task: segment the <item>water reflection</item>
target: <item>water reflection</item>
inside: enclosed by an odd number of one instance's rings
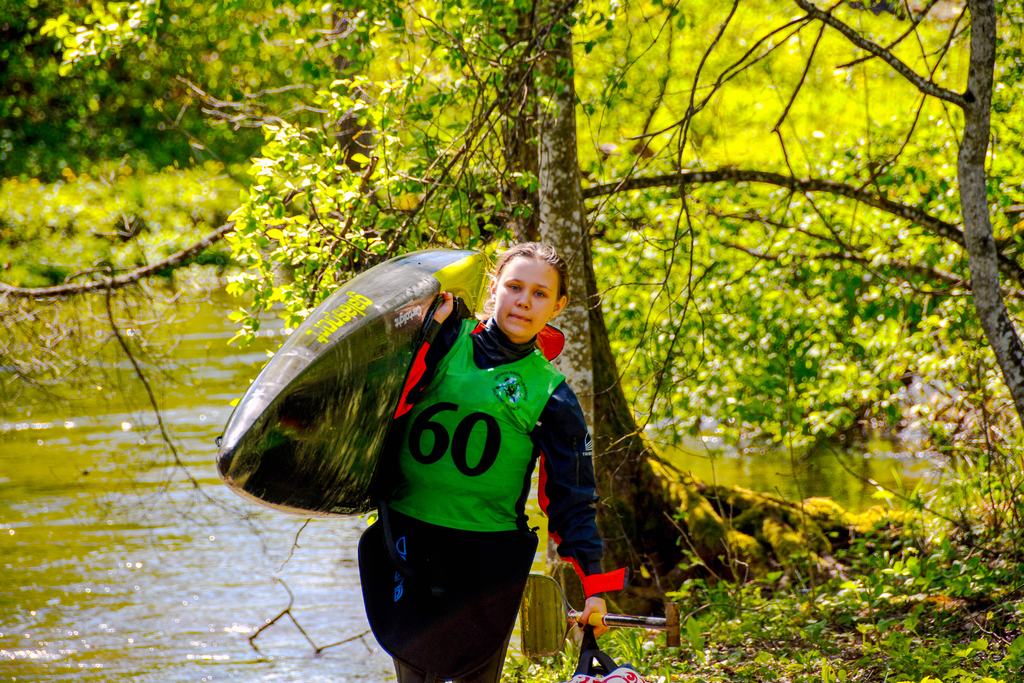
[[[225,345],[233,332],[223,317],[228,305],[222,301],[213,306],[197,306],[186,324],[184,313],[175,328],[189,332],[177,341],[174,364],[165,375],[149,365],[150,381],[157,384],[162,411],[190,477],[172,462],[129,367],[117,362],[127,401],[110,400],[110,390],[97,391],[94,398],[59,407],[46,400],[0,406],[0,678],[7,680],[235,681],[239,680],[380,681],[392,678],[390,661],[366,633],[355,562],[356,541],[365,523],[359,518],[314,521],[292,545],[303,519],[260,509],[233,496],[221,485],[214,468],[215,440],[230,411],[229,401],[239,395],[266,356],[263,349],[236,350]],[[286,618],[260,635],[255,651],[247,641],[257,628],[289,606],[289,595],[274,579],[279,576],[294,594],[293,614],[318,646],[355,638],[318,656],[302,635]],[[275,346],[281,340],[270,338],[264,346]]]
[[[708,449],[698,439],[675,448],[666,448],[664,454],[673,465],[708,483],[743,486],[790,500],[800,500],[814,496],[826,496],[851,509],[860,510],[878,504],[893,491],[898,495],[908,495],[918,486],[929,487],[939,469],[928,453],[908,451],[900,442],[875,436],[865,443],[848,448],[822,447],[806,453],[790,453],[783,449],[761,449],[742,452],[721,447]]]

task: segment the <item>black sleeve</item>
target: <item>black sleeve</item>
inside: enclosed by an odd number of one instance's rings
[[[597,501],[592,452],[592,443],[578,399],[570,387],[563,381],[555,390],[544,409],[531,437],[542,453],[540,502],[549,520],[549,531],[558,545],[558,555],[575,560],[577,572],[582,575],[600,574],[603,545],[596,526],[594,503]]]
[[[454,305],[452,313],[444,320],[439,323],[428,316],[423,328],[420,352],[423,344],[427,347],[422,359],[425,367],[421,376],[417,378],[408,395],[410,403],[415,404],[426,388],[434,378],[438,364],[453,347],[461,330],[462,322],[473,315],[463,300],[458,297],[454,297]]]

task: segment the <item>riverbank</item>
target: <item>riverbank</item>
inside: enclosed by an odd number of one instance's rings
[[[617,662],[629,661],[652,682],[726,683],[778,681],[793,683],[1019,683],[1024,675],[1024,551],[1021,521],[1024,505],[1016,492],[1023,482],[1019,472],[999,472],[995,469],[980,473],[959,472],[962,478],[903,511],[900,528],[864,534],[830,558],[826,571],[812,571],[798,565],[785,566],[749,581],[735,582],[711,576],[689,579],[671,595],[682,616],[682,647],[666,648],[664,637],[635,630],[612,631],[600,641]],[[572,652],[539,663],[518,659],[509,664],[506,682],[552,683],[568,680],[576,663]]]

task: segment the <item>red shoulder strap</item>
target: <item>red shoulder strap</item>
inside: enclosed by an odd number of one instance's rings
[[[550,361],[555,359],[563,351],[565,344],[565,337],[561,330],[549,324],[539,332],[537,339],[538,346],[545,357]]]
[[[564,348],[565,344],[565,337],[563,332],[554,326],[548,324],[538,333],[537,340],[537,345],[547,360],[551,361],[558,357]],[[485,322],[478,322],[477,326],[472,330],[471,334],[477,334],[485,328]]]
[[[413,405],[408,400],[409,394],[412,388],[418,383],[425,373],[426,369],[425,357],[430,347],[429,342],[425,342],[420,347],[414,358],[413,363],[407,376],[403,388],[398,406],[393,418],[398,418],[402,416],[412,409]]]

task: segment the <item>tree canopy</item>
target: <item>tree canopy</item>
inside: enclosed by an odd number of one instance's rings
[[[683,426],[740,442],[758,435],[799,445],[841,434],[864,421],[893,425],[941,413],[956,419],[924,421],[937,437],[949,436],[966,410],[989,401],[996,414],[1006,400],[995,365],[978,332],[962,230],[956,166],[964,117],[954,103],[966,87],[970,16],[962,6],[944,3],[872,13],[852,7],[836,13],[862,45],[827,24],[813,5],[754,2],[692,6],[668,3],[556,5],[555,15],[539,22],[533,3],[240,3],[225,0],[201,7],[191,2],[102,3],[56,15],[38,29],[60,43],[63,78],[100,79],[151,62],[167,92],[148,100],[207,114],[201,137],[239,142],[227,132],[258,125],[264,143],[250,170],[248,197],[234,213],[235,229],[227,238],[241,269],[228,286],[252,297],[237,315],[245,337],[257,325],[260,312],[278,306],[293,327],[337,280],[389,254],[431,243],[473,246],[536,229],[537,168],[528,151],[536,136],[534,64],[550,32],[563,17],[573,29],[578,114],[578,152],[599,285],[622,379],[642,424]],[[1000,4],[992,144],[986,163],[991,218],[1011,307],[1023,282],[1018,261],[1022,166],[1020,118],[1011,105],[1023,87],[1019,12]],[[886,47],[887,59],[865,50],[864,43]],[[673,428],[662,433],[673,440],[687,431]]]

